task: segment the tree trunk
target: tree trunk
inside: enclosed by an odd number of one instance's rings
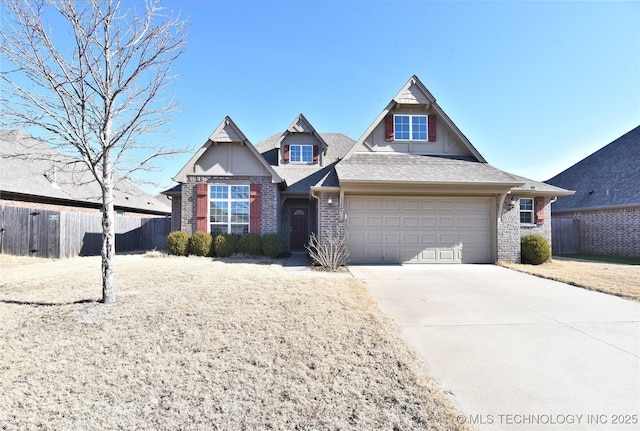
[[[115,218],[113,192],[113,178],[110,166],[108,153],[105,153],[103,163],[103,188],[102,186],[103,212],[102,224],[103,232],[102,237],[103,241],[101,254],[102,260],[102,303],[113,303],[116,301],[115,290]]]

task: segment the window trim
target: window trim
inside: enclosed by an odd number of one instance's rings
[[[535,225],[535,209],[534,205],[535,201],[534,198],[520,198],[519,201],[519,216],[520,224],[523,225],[527,226],[531,226]],[[522,209],[522,205],[523,201],[530,201],[531,203],[531,209],[529,210],[524,210]],[[523,213],[527,213],[531,215],[530,216],[531,221],[529,222],[523,222],[522,219],[522,215]]]
[[[314,161],[314,156],[313,145],[309,144],[291,144],[289,147],[289,163],[306,164],[312,164]],[[300,160],[294,160],[294,147],[299,147]],[[308,147],[308,152],[310,156],[310,160],[304,160],[305,151]]]
[[[393,140],[396,141],[409,142],[407,141],[428,142],[429,140],[429,120],[428,115],[418,114],[393,114]],[[407,139],[398,138],[396,134],[396,117],[409,117],[409,138]],[[413,122],[414,118],[423,118],[425,124],[424,139],[414,138]]]
[[[208,191],[208,205],[207,224],[209,233],[212,234],[213,231],[212,226],[226,226],[225,234],[233,233],[232,226],[246,226],[246,233],[250,232],[251,214],[251,189],[249,184],[213,184],[209,184]],[[211,211],[213,202],[222,202],[226,203],[226,222],[213,222]],[[233,221],[234,215],[233,210],[234,203],[245,203],[247,208],[246,218],[246,222],[241,222]],[[242,187],[246,188],[246,198],[233,198],[232,191],[232,187]],[[212,192],[214,187],[226,187],[226,198],[218,198],[212,197]],[[239,213],[235,213],[236,217]]]

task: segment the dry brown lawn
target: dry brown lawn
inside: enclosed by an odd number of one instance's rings
[[[539,265],[532,265],[501,263],[505,267],[589,289],[607,293],[640,301],[640,266],[595,262],[556,257],[553,257],[552,261]]]
[[[0,429],[113,429],[252,430],[257,429],[354,430],[455,430],[468,429],[456,423],[457,410],[401,338],[397,329],[385,318],[362,284],[347,274],[285,271],[280,264],[225,263],[206,258],[152,257],[141,255],[117,256],[117,304],[100,305],[100,259],[92,257],[53,261],[0,256]]]

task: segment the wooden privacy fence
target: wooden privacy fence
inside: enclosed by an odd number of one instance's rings
[[[580,220],[564,218],[552,218],[552,252],[554,255],[565,254],[576,254],[580,253]]]
[[[102,239],[102,214],[57,211],[0,205],[0,253],[28,256],[54,258],[99,255],[101,251]],[[170,218],[161,217],[151,218],[117,215],[115,224],[116,236],[116,252],[125,252],[166,248],[166,238],[171,228]]]

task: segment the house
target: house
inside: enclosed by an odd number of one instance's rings
[[[34,138],[21,131],[0,130],[0,253],[56,258],[99,254],[101,247],[101,219],[102,195],[101,190],[91,174],[81,161],[59,153],[42,141]],[[170,228],[171,207],[126,181],[119,181],[114,190],[114,205],[116,213],[116,251],[127,251],[166,246],[166,237]]]
[[[42,141],[34,138],[21,131],[0,130],[0,202],[6,205],[21,205],[28,202],[45,208],[90,212],[99,212],[102,205],[102,196],[100,188],[80,161],[61,154]],[[129,182],[121,180],[114,191],[114,207],[119,214],[133,214],[147,216],[167,216],[171,214],[169,206],[141,190]]]
[[[562,252],[602,255],[640,257],[640,125],[594,153],[545,182],[554,186],[576,190],[575,195],[559,197],[552,207],[552,220],[559,228],[555,234],[560,238],[575,239],[573,247]]]
[[[499,260],[518,261],[520,257],[520,236],[538,232],[551,241],[550,201],[572,192],[511,174],[490,166],[437,103],[432,95],[417,77],[413,75],[356,142],[339,133],[321,133],[300,113],[284,131],[253,146],[232,119],[227,116],[174,178],[178,185],[165,193],[173,198],[173,228],[189,232],[280,233],[289,251],[303,250],[311,233],[345,232],[347,236],[351,263],[491,263]]]

